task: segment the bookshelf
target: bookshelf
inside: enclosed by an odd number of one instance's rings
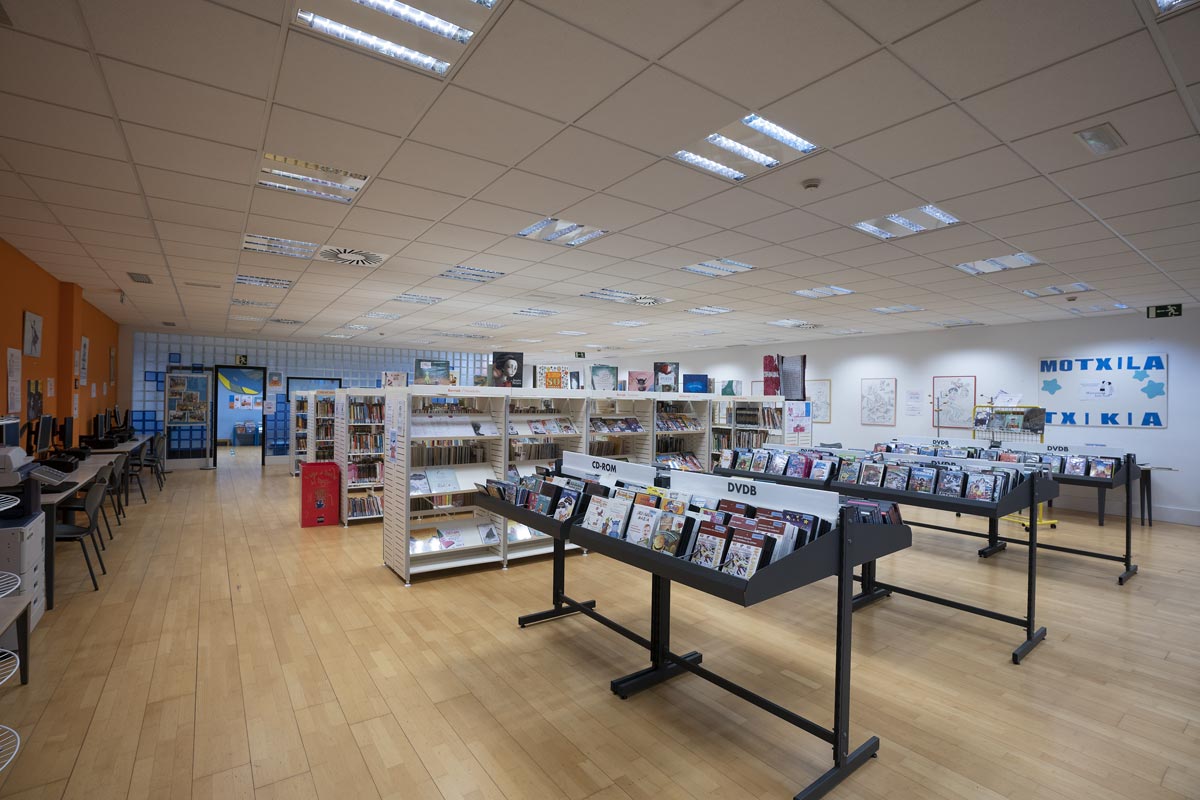
[[[300,472],[300,464],[306,460],[308,448],[309,428],[309,407],[311,400],[311,392],[301,391],[292,392],[290,400],[289,437],[291,453],[291,474],[296,477]]]
[[[352,521],[383,519],[383,462],[385,435],[383,391],[374,389],[351,388],[335,390],[333,407],[334,461],[340,466],[341,492],[341,519],[346,526]]]
[[[710,420],[711,434],[710,463],[715,463],[722,449],[754,449],[768,443],[782,443],[782,426],[783,398],[771,396],[756,396],[734,397],[721,396],[712,398]]]
[[[310,463],[330,462],[334,460],[335,430],[335,392],[330,390],[312,390],[301,393],[307,397],[309,410],[308,415],[309,439],[304,461]]]
[[[655,394],[634,392],[616,392],[601,394],[597,392],[589,392],[591,396],[586,402],[588,429],[585,439],[588,454],[643,464],[652,464],[654,453],[654,414]],[[620,426],[630,427],[628,423],[635,419],[641,430],[613,430]],[[608,430],[597,430],[603,424]]]
[[[713,401],[706,396],[702,398],[687,394],[660,394],[654,400],[654,463],[666,467],[688,471],[706,471],[711,467],[710,451],[712,440],[711,418]],[[683,460],[687,453],[694,455],[694,463]]]

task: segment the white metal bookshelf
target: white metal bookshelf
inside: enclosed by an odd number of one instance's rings
[[[339,466],[341,486],[341,519],[344,525],[354,521],[382,519],[384,476],[383,463],[386,438],[384,412],[384,395],[382,390],[361,388],[335,389],[334,396],[334,460]]]
[[[289,399],[289,434],[291,461],[291,472],[293,476],[300,475],[300,464],[306,460],[310,433],[309,408],[311,401],[311,392],[295,391]]]
[[[649,465],[653,462],[654,450],[654,409],[656,393],[618,392],[591,392],[586,404],[588,429],[585,439],[588,454]],[[615,422],[636,419],[641,431],[624,431],[612,430]],[[596,420],[603,421],[610,431],[597,430]]]
[[[711,454],[714,458],[723,448],[755,448],[770,443],[781,443],[783,439],[782,423],[783,407],[783,398],[775,396],[714,396],[711,405],[710,423],[711,429]]]
[[[303,461],[307,463],[329,462],[334,460],[335,436],[335,390],[309,390],[295,393],[296,397],[303,395],[307,402],[308,411],[307,422],[309,429]]]
[[[661,466],[694,471],[706,471],[710,470],[712,400],[706,395],[657,393],[654,397],[654,439],[653,462]],[[699,469],[677,463],[664,463],[659,460],[665,456],[681,456],[686,453],[692,453],[700,465]]]

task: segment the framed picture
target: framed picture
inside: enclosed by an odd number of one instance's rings
[[[932,423],[935,428],[960,428],[969,429],[973,427],[973,416],[976,394],[976,376],[933,376],[932,381],[932,394],[933,398]]]
[[[817,423],[831,423],[831,379],[805,380],[806,397],[812,402],[812,422]]]
[[[896,389],[897,379],[893,378],[861,378],[860,389],[860,425],[896,426]]]
[[[32,357],[41,357],[42,352],[43,318],[39,315],[29,311],[24,311],[23,354]]]

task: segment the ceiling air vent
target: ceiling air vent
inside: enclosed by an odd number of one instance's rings
[[[390,256],[357,249],[333,246],[324,248],[318,252],[317,257],[321,260],[333,263],[370,267],[383,263]]]
[[[168,327],[175,327],[178,325],[174,322],[170,321],[164,321],[163,320],[162,325]]]
[[[153,282],[149,275],[144,273],[128,272],[126,273],[133,282],[144,284],[152,284]]]
[[[217,284],[211,284],[195,282],[185,282],[184,285],[196,288],[219,289],[224,288]]]

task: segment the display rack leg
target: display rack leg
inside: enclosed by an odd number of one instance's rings
[[[1102,487],[1098,487],[1098,525],[1102,528],[1105,524],[1106,488]]]
[[[986,558],[991,556],[1006,549],[1007,543],[999,540],[998,519],[994,518],[989,518],[988,523],[988,545],[978,551],[979,557]]]
[[[1133,470],[1136,465],[1135,457],[1131,454],[1126,454],[1125,461],[1125,540],[1124,561],[1125,571],[1118,577],[1118,584],[1123,585],[1138,572],[1138,566],[1132,563],[1132,512]]]
[[[552,573],[552,608],[544,611],[529,614],[518,617],[518,625],[523,628],[529,625],[568,615],[580,613],[579,608],[564,604],[565,588],[565,542],[561,539],[555,538],[553,542]],[[596,604],[594,600],[580,601],[579,606],[594,608]]]
[[[853,596],[852,601],[853,611],[870,605],[891,595],[891,589],[879,586],[876,579],[877,560],[862,564],[861,592]]]
[[[1035,482],[1031,490],[1032,500],[1029,510],[1029,536],[1028,555],[1026,631],[1027,639],[1012,652],[1012,663],[1018,664],[1046,637],[1046,628],[1038,628],[1035,621],[1036,609],[1036,587],[1037,527],[1039,512],[1039,505],[1037,493],[1038,476],[1030,478]]]
[[[624,699],[685,672],[684,668],[670,659],[670,591],[671,581],[658,575],[652,575],[651,621],[650,654],[652,666],[610,681],[611,692]],[[702,663],[701,653],[693,651],[683,655],[682,659],[694,664]]]

